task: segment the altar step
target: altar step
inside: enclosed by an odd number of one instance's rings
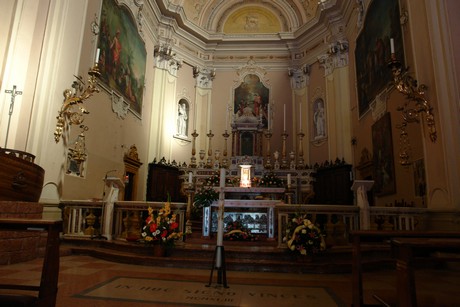
[[[225,264],[227,270],[242,271],[297,273],[350,273],[352,254],[350,246],[332,247],[323,253],[312,258],[297,255],[284,248],[276,247],[277,242],[271,241],[245,242],[232,242],[224,241]],[[209,269],[213,268],[215,252],[215,240],[193,239],[188,239],[171,250],[166,258],[154,257],[152,247],[137,243],[121,241],[112,241],[70,238],[64,238],[61,244],[61,250],[63,254],[74,254],[87,255],[115,262],[178,268]],[[376,249],[374,244],[372,249],[363,248],[363,265],[371,270],[373,267],[392,266],[390,251],[384,246]]]

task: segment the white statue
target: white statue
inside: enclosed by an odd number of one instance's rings
[[[316,104],[317,107],[314,114],[314,120],[316,131],[315,137],[323,137],[326,135],[325,132],[325,113],[323,103],[323,101],[318,101]]]
[[[184,103],[179,103],[177,126],[178,126],[177,129],[179,135],[182,135],[186,136],[187,134],[187,127],[188,117],[187,113],[186,104]]]

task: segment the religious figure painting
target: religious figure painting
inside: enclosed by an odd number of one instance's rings
[[[268,116],[269,94],[269,89],[262,83],[257,75],[253,74],[247,74],[244,78],[240,85],[234,90],[234,112],[237,117],[244,116],[250,116],[261,120],[263,128],[268,128]]]
[[[122,96],[129,102],[130,110],[139,117],[141,116],[146,64],[146,53],[145,44],[140,36],[134,19],[129,9],[123,5],[117,5],[116,0],[104,0],[102,5],[100,31],[99,36],[98,47],[100,51],[98,62],[101,74],[101,79],[104,84]]]
[[[391,120],[390,113],[387,113],[375,122],[372,127],[373,156],[374,168],[374,190],[376,196],[380,196],[392,194],[396,193],[395,169],[394,165]]]
[[[402,32],[400,24],[400,13],[398,0],[392,0],[378,1],[376,0],[371,2],[367,11],[363,28],[357,39],[355,52],[357,81],[358,104],[359,118],[365,115],[370,107],[370,105],[377,95],[383,91],[388,85],[391,80],[391,69],[387,66],[391,55],[390,38],[394,39],[395,54],[398,60],[403,64],[404,62],[404,53]]]

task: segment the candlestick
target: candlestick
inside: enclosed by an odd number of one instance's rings
[[[188,183],[191,184],[192,182],[192,172],[189,172],[188,177]]]
[[[283,131],[286,131],[286,106],[284,103],[283,108]]]
[[[390,44],[391,54],[394,54],[395,52],[394,43],[394,39],[392,38],[390,38]]]
[[[287,184],[289,188],[291,185],[291,174],[287,174]]]

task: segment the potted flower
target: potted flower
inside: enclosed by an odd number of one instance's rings
[[[326,248],[324,237],[319,227],[314,224],[304,215],[295,214],[297,215],[292,216],[290,220],[287,225],[286,231],[286,235],[283,239],[287,244],[288,249],[294,252],[304,256],[311,256],[325,250]]]
[[[145,243],[154,245],[154,254],[157,250],[161,253],[166,253],[167,248],[174,247],[175,241],[183,237],[183,233],[179,231],[179,225],[176,220],[176,214],[171,212],[170,203],[168,200],[162,208],[156,211],[151,207],[148,208],[148,216],[145,221],[145,226],[143,227],[141,235]]]
[[[227,224],[225,229],[225,233],[223,237],[224,240],[235,241],[255,241],[258,239],[257,236],[253,235],[250,230],[246,228],[240,220],[236,220],[238,221],[232,221]]]
[[[206,187],[203,187],[195,194],[194,199],[194,207],[198,209],[202,209],[203,207],[207,207],[211,205],[213,201],[214,201],[218,200],[219,196],[218,192],[213,189],[215,188],[208,186],[204,186]]]
[[[274,172],[268,172],[262,176],[259,181],[259,186],[275,187],[279,187],[283,186],[283,180],[278,177]]]

